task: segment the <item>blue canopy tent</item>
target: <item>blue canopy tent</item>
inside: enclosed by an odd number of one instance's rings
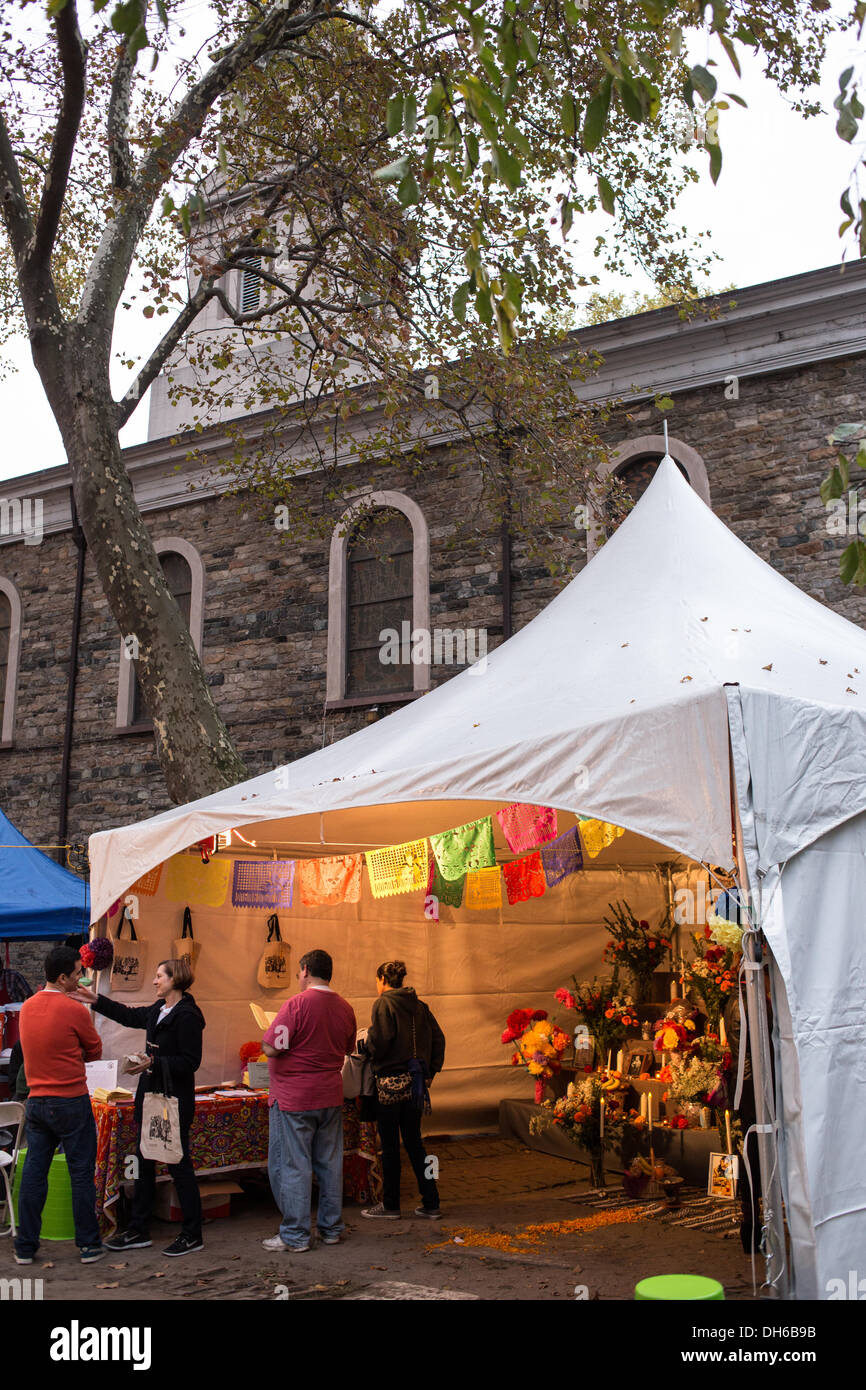
[[[32,845],[0,811],[0,940],[22,940],[60,938],[72,933],[87,933],[90,913],[89,886],[84,880],[60,865]]]

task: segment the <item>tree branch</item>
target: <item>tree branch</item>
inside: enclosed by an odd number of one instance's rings
[[[19,166],[12,147],[3,111],[0,106],[0,207],[10,243],[20,274],[27,255],[27,250],[32,238],[33,226],[25,195]]]
[[[130,110],[130,95],[136,59],[130,56],[130,47],[128,41],[121,46],[112,82],[107,121],[107,135],[108,153],[113,189],[122,191],[131,184],[134,173],[134,162],[131,156],[128,138],[128,125]],[[147,0],[141,0],[141,23],[145,21]]]
[[[35,264],[38,274],[43,266],[47,272],[58,230],[68,184],[70,169],[84,107],[86,87],[85,81],[87,50],[79,30],[75,0],[69,0],[54,21],[56,39],[63,77],[61,103],[53,138],[32,247],[29,257]]]

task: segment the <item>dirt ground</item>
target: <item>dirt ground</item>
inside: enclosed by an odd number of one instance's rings
[[[260,1241],[277,1233],[278,1219],[265,1177],[244,1178],[244,1194],[233,1197],[231,1218],[208,1222],[204,1231],[205,1251],[177,1260],[161,1255],[179,1228],[166,1222],[153,1221],[151,1249],[110,1256],[95,1265],[81,1266],[73,1242],[44,1242],[33,1267],[15,1267],[9,1241],[0,1242],[0,1277],[25,1276],[41,1280],[43,1300],[361,1300],[365,1299],[632,1300],[636,1282],[652,1274],[679,1272],[710,1274],[723,1284],[727,1300],[752,1300],[751,1270],[744,1259],[735,1227],[723,1234],[678,1228],[656,1218],[621,1221],[621,1211],[606,1212],[588,1203],[587,1170],[580,1164],[523,1149],[517,1141],[486,1137],[454,1141],[428,1140],[428,1151],[439,1156],[443,1218],[438,1224],[412,1216],[418,1198],[405,1163],[401,1222],[362,1219],[360,1207],[345,1208],[346,1240],[335,1248],[316,1243],[307,1254],[268,1253]],[[609,1174],[611,1193],[619,1192],[618,1179]],[[561,1229],[539,1231],[526,1229],[551,1224]],[[580,1222],[580,1226],[562,1230],[559,1223]]]

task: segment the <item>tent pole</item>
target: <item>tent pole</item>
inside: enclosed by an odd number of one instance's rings
[[[732,829],[739,884],[745,891],[749,926],[743,937],[748,1040],[754,1090],[763,1223],[760,1248],[765,1260],[765,1283],[771,1298],[789,1298],[781,1184],[779,1166],[768,1015],[764,984],[765,967],[760,931],[761,910],[756,911],[756,899],[750,887],[737,802],[732,750],[729,744]],[[753,1191],[756,1184],[756,1174],[752,1173]]]

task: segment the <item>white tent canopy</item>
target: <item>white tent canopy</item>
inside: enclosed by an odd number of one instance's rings
[[[613,822],[696,860],[732,866],[732,761],[748,878],[754,892],[772,880],[777,885],[763,922],[788,996],[777,1007],[777,1075],[784,1119],[783,1167],[800,1297],[822,1296],[827,1280],[857,1267],[866,1215],[866,1179],[860,1157],[866,1145],[866,934],[860,924],[857,874],[848,872],[852,845],[860,869],[866,846],[866,634],[799,591],[736,539],[690,489],[672,460],[666,459],[634,511],[588,565],[538,617],[481,663],[387,718],[292,764],[144,822],[91,836],[93,921],[141,875],[207,835],[258,825],[270,842],[311,846],[329,845],[391,844],[468,820],[452,803],[530,801]],[[810,858],[826,842],[835,857],[832,891],[816,894]],[[839,1067],[860,1080],[860,1104],[852,1105],[851,1080],[838,1086]],[[833,1192],[823,1165],[828,1131],[833,1143]],[[847,823],[844,848],[831,833]],[[809,936],[810,948],[802,957],[799,933]]]

